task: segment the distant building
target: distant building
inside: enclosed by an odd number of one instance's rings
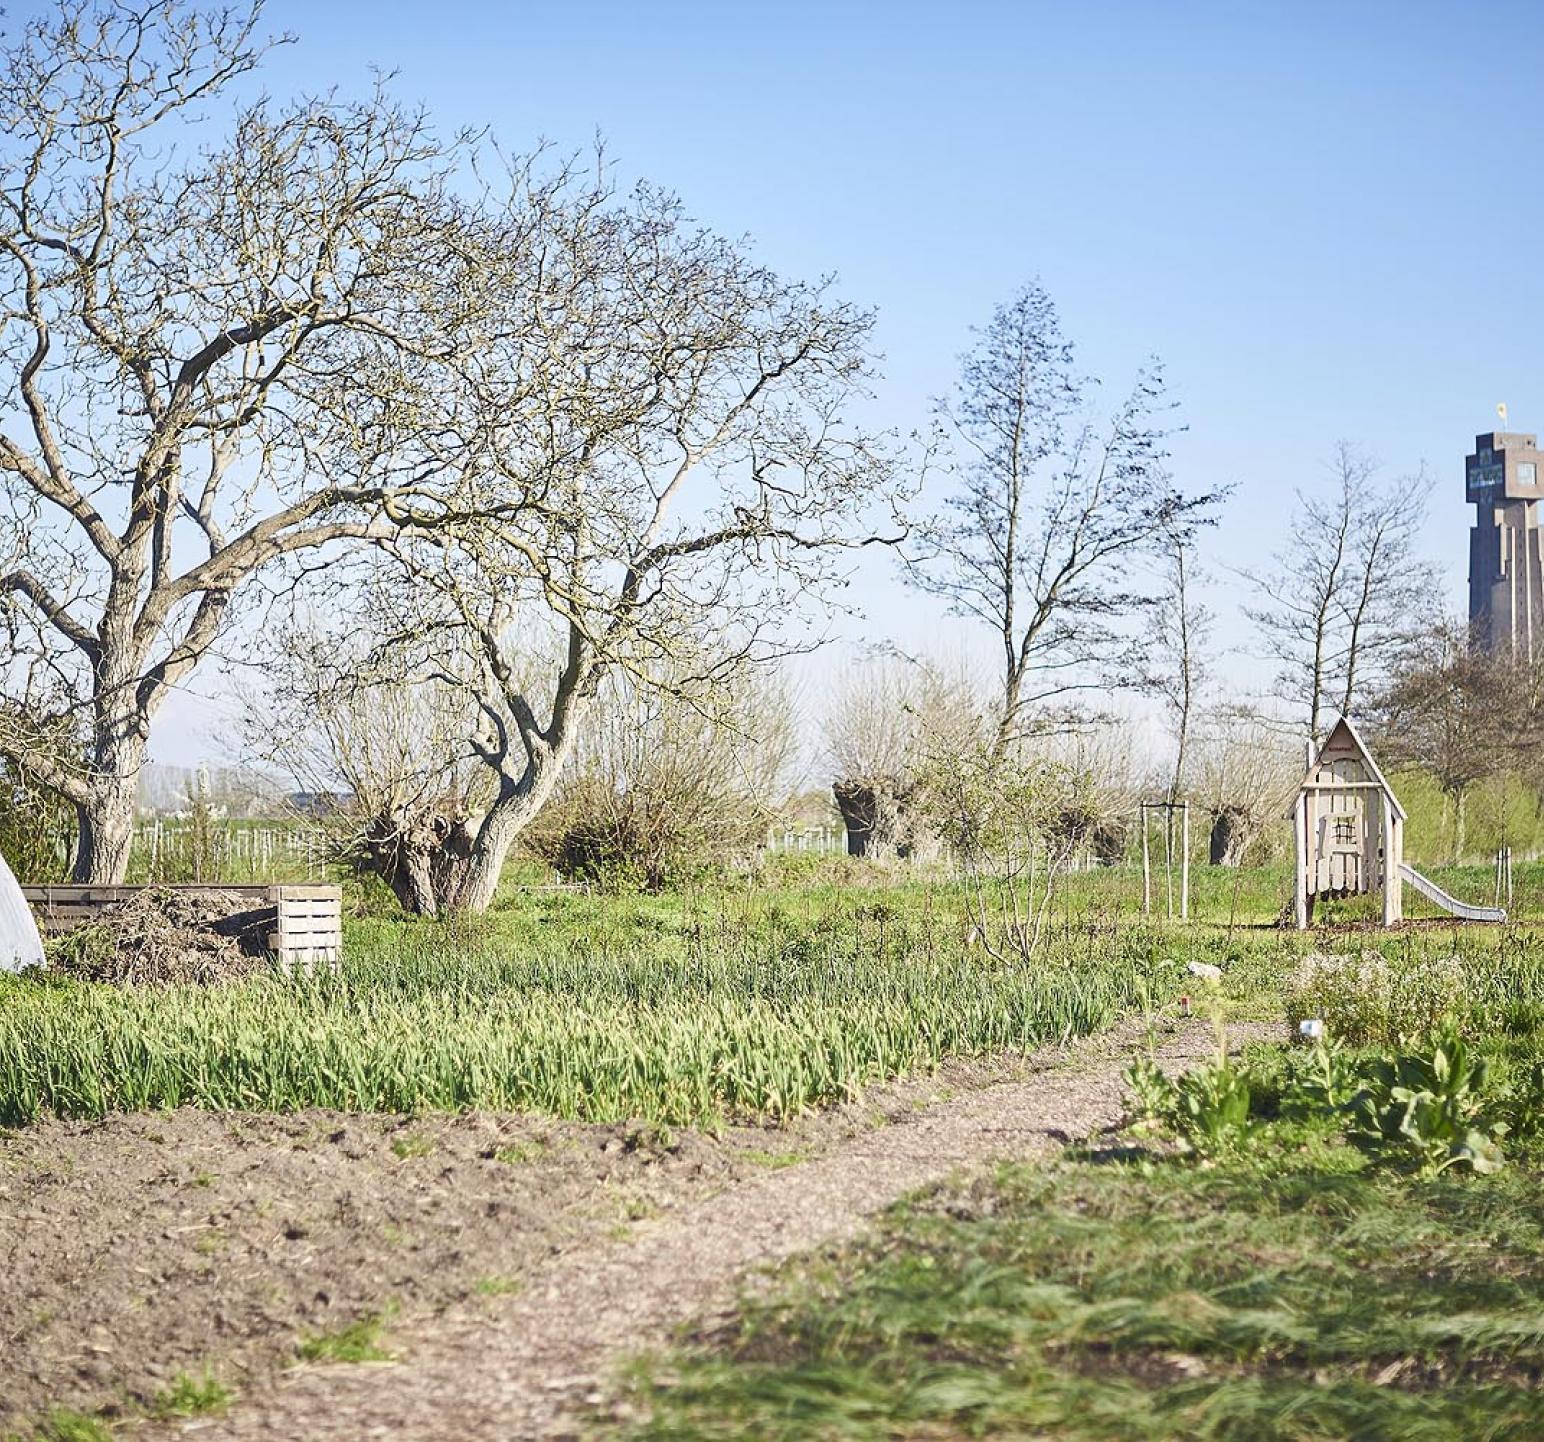
[[[1544,495],[1544,457],[1533,434],[1493,433],[1476,436],[1476,452],[1466,457],[1466,498],[1477,507],[1470,538],[1469,607],[1470,621],[1488,648],[1530,661],[1544,652],[1534,648],[1544,646],[1544,555],[1541,551],[1539,501]]]

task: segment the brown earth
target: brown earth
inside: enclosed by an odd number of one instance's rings
[[[567,1250],[603,1242],[638,1223],[819,1151],[898,1112],[1016,1073],[1023,1062],[954,1062],[935,1076],[875,1089],[864,1102],[807,1118],[789,1130],[749,1127],[661,1135],[641,1125],[594,1126],[525,1116],[481,1114],[408,1118],[310,1111],[281,1116],[199,1111],[115,1115],[98,1122],[48,1122],[0,1135],[0,1351],[0,1438],[51,1407],[134,1414],[183,1373],[198,1377],[207,1369],[241,1391],[257,1387],[293,1361],[302,1335],[331,1332],[373,1312],[394,1311],[403,1324],[457,1306],[481,1316],[489,1301]]]
[[[312,1113],[281,1117],[181,1112],[82,1124],[46,1123],[0,1141],[0,1331],[8,1376],[0,1406],[0,1435],[51,1406],[136,1411],[180,1373],[214,1372],[242,1395],[230,1416],[148,1430],[232,1439],[502,1439],[574,1436],[575,1417],[602,1396],[609,1370],[628,1353],[665,1341],[673,1327],[732,1307],[739,1285],[759,1266],[849,1235],[895,1198],[963,1167],[1038,1152],[1115,1125],[1122,1115],[1122,1067],[1149,1036],[1130,1026],[1058,1053],[947,1066],[935,1077],[902,1081],[782,1130],[743,1128],[660,1137],[639,1126],[594,1127],[523,1117],[468,1116],[409,1119]],[[384,1310],[392,1317],[385,1341],[395,1363],[293,1366],[298,1341]],[[1158,1059],[1170,1069],[1190,1064],[1214,1045],[1208,1027],[1190,1022],[1159,1037]]]

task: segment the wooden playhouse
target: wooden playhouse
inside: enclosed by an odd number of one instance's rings
[[[1289,815],[1294,824],[1295,878],[1293,914],[1296,927],[1304,930],[1311,922],[1316,900],[1381,892],[1383,923],[1387,927],[1403,919],[1402,885],[1409,884],[1444,911],[1465,921],[1505,921],[1504,908],[1474,905],[1457,900],[1404,861],[1405,811],[1350,720],[1341,716],[1311,759]]]

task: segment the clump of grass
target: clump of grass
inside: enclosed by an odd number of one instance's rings
[[[160,1420],[222,1414],[227,1409],[232,1399],[231,1391],[207,1370],[197,1379],[185,1373],[179,1374],[171,1386],[156,1394],[147,1408],[148,1415]]]
[[[498,1275],[481,1278],[475,1284],[474,1290],[478,1295],[486,1297],[514,1296],[524,1290],[524,1282],[518,1278]]]
[[[101,1418],[67,1408],[53,1408],[26,1442],[112,1442],[112,1431]]]
[[[805,1160],[805,1154],[797,1151],[774,1151],[757,1148],[749,1148],[740,1153],[744,1160],[751,1164],[773,1170],[788,1168],[799,1164]]]
[[[396,1157],[403,1160],[422,1157],[430,1155],[434,1149],[434,1143],[428,1138],[418,1134],[407,1134],[396,1138],[391,1143],[391,1150]]]
[[[385,1313],[371,1313],[335,1330],[306,1334],[297,1347],[297,1358],[303,1362],[336,1363],[355,1363],[371,1361],[390,1360],[391,1355],[381,1344],[381,1335],[387,1319]]]
[[[533,1141],[514,1143],[494,1150],[492,1158],[502,1164],[512,1166],[527,1165],[537,1160],[545,1154],[546,1148],[543,1143]]]

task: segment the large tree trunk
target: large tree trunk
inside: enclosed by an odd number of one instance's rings
[[[1214,866],[1237,867],[1242,866],[1249,836],[1248,819],[1243,807],[1235,805],[1224,805],[1214,812],[1209,844],[1209,863]]]
[[[849,856],[883,860],[904,853],[906,846],[904,803],[896,780],[884,777],[840,780],[833,785],[833,795],[844,822]]]
[[[365,838],[372,868],[387,881],[401,904],[410,914],[432,916],[454,911],[482,914],[492,904],[510,848],[548,802],[572,742],[543,757],[535,771],[518,783],[502,777],[500,793],[481,819],[442,816],[407,824],[396,818],[378,818]]]
[[[137,771],[136,767],[126,775],[112,774],[93,778],[88,801],[76,803],[78,834],[71,880],[80,884],[119,885],[125,880],[132,845]]]
[[[98,633],[99,653],[96,666],[91,741],[84,795],[75,797],[79,833],[71,879],[80,884],[118,885],[124,882],[130,857],[138,777],[146,758],[150,716],[140,705],[139,690],[145,660],[132,634],[135,596],[139,573],[131,568],[116,575],[110,589]]]

